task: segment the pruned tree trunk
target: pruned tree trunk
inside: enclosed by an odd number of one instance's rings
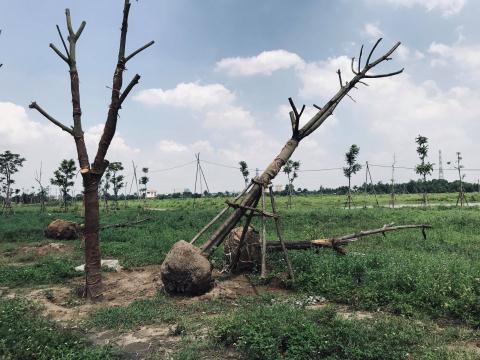
[[[101,257],[99,239],[99,205],[98,188],[102,177],[108,165],[108,161],[104,158],[115,133],[118,114],[123,102],[141,77],[137,73],[122,92],[123,76],[126,63],[140,52],[151,46],[154,42],[150,42],[125,57],[129,10],[131,5],[129,0],[124,0],[124,5],[118,56],[112,83],[111,100],[106,121],[93,164],[90,164],[85,142],[81,119],[82,112],[80,102],[79,76],[76,65],[76,44],[86,24],[82,22],[78,30],[74,32],[69,9],[65,10],[68,33],[68,49],[58,25],[57,29],[65,51],[66,55],[52,44],[49,45],[59,57],[66,62],[69,68],[73,114],[73,127],[66,126],[52,117],[35,102],[31,103],[29,107],[35,109],[50,121],[72,136],[75,141],[80,170],[83,179],[85,215],[85,273],[86,277],[85,296],[91,299],[101,299],[103,290],[101,275]]]
[[[101,258],[100,245],[99,228],[100,228],[98,188],[100,176],[93,176],[90,173],[90,176],[84,176],[84,193],[85,215],[84,231],[85,253],[85,276],[86,280],[85,293],[87,297],[95,299],[101,296],[103,290],[101,274]]]

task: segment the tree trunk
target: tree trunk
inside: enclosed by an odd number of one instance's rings
[[[101,177],[90,173],[83,175],[84,187],[85,224],[84,228],[85,248],[85,272],[86,280],[85,295],[89,298],[95,300],[101,298],[103,289],[101,274],[101,259],[99,231],[99,207],[98,186]]]
[[[285,145],[279,154],[255,182],[251,189],[246,195],[241,204],[243,206],[252,206],[260,197],[262,192],[260,183],[266,186],[274,179],[279,172],[281,168],[290,158],[298,145],[299,141],[291,138]],[[232,212],[232,213],[219,228],[215,231],[201,248],[202,252],[206,255],[209,256],[224,239],[235,226],[247,210],[245,208],[239,207]]]

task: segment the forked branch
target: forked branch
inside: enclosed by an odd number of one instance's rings
[[[319,111],[299,130],[297,140],[300,140],[314,132],[333,112],[333,111],[342,99],[347,96],[354,100],[348,93],[351,89],[356,88],[356,84],[359,83],[368,86],[368,84],[361,80],[366,79],[383,78],[397,75],[403,72],[403,68],[397,71],[387,73],[371,75],[367,73],[373,68],[385,61],[391,60],[391,56],[395,50],[402,44],[398,41],[389,51],[374,61],[371,60],[375,50],[382,39],[380,38],[374,45],[371,50],[362,69],[362,65],[363,44],[361,47],[356,71],[355,66],[355,58],[352,58],[351,63],[351,69],[355,76],[348,82],[344,84],[340,70],[337,71],[340,84],[340,89],[324,107],[320,108],[315,106]]]

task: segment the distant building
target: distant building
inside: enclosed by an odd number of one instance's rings
[[[147,189],[146,194],[146,198],[156,198],[157,194],[157,190],[151,189]]]
[[[274,191],[277,192],[282,192],[284,189],[285,188],[284,185],[278,185],[278,184],[274,186]]]

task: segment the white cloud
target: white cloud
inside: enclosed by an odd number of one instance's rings
[[[297,72],[302,84],[300,91],[300,96],[311,99],[323,100],[332,96],[335,92],[339,90],[339,80],[336,72],[339,68],[342,73],[343,81],[348,80],[352,75],[350,67],[351,59],[346,56],[342,56],[335,58],[330,58],[324,61],[309,63],[300,71]]]
[[[195,110],[199,110],[207,107],[220,106],[226,103],[230,103],[235,100],[235,95],[221,84],[213,84],[201,85],[197,83],[180,83],[173,89],[164,90],[159,88],[149,89],[140,91],[133,99],[148,105],[168,105],[176,107],[181,107],[190,108]]]
[[[33,183],[33,176],[42,163],[43,185],[49,185],[49,179],[62,159],[73,158],[76,162],[77,156],[73,138],[32,110],[28,111],[23,107],[9,102],[0,102],[0,131],[1,145],[0,152],[7,150],[17,153],[26,158],[24,166],[15,177],[16,183],[15,187],[24,187],[29,188]],[[112,141],[106,158],[112,161],[121,161],[128,163],[139,155],[140,150],[129,146],[126,141],[118,132]],[[95,125],[85,131],[85,138],[90,157],[94,157],[104,125]],[[81,186],[81,180],[79,176],[75,186],[78,192]],[[38,117],[39,121],[33,121],[30,116]]]
[[[225,72],[231,76],[242,76],[265,75],[270,75],[276,71],[285,69],[302,67],[304,63],[302,59],[297,54],[281,49],[279,50],[265,51],[255,56],[249,57],[240,57],[224,58],[217,62],[215,70]]]
[[[10,102],[0,102],[0,137],[4,143],[21,144],[27,143],[33,140],[42,139],[48,142],[48,138],[52,129],[44,125],[30,120],[24,107],[15,104]]]
[[[380,29],[378,25],[379,24],[371,23],[367,23],[364,25],[363,32],[364,34],[369,37],[377,39],[383,36],[383,32]]]
[[[173,140],[162,140],[157,143],[156,148],[159,151],[163,153],[173,153],[186,152],[188,149],[188,147]]]
[[[424,7],[428,12],[432,11],[437,10],[441,12],[443,16],[450,16],[459,13],[463,8],[468,0],[385,0],[388,2],[393,4],[397,6],[411,7],[416,6],[420,6]]]
[[[246,128],[253,127],[255,122],[253,117],[250,112],[242,107],[235,104],[235,94],[220,84],[210,84],[202,85],[195,83],[180,83],[173,89],[166,90],[158,89],[149,89],[141,91],[134,99],[142,103],[150,105],[167,105],[177,107],[184,107],[190,109],[195,114],[203,119],[203,126],[206,128],[220,130]]]
[[[228,129],[249,128],[254,126],[254,121],[252,116],[250,112],[240,107],[229,106],[219,110],[214,110],[207,112],[204,123],[203,123],[206,128],[219,129]]]
[[[437,57],[431,60],[431,66],[450,66],[458,71],[459,68],[462,71],[467,72],[467,76],[473,76],[480,79],[480,46],[476,45],[463,45],[459,44],[449,45],[434,42],[429,46],[428,52]]]

